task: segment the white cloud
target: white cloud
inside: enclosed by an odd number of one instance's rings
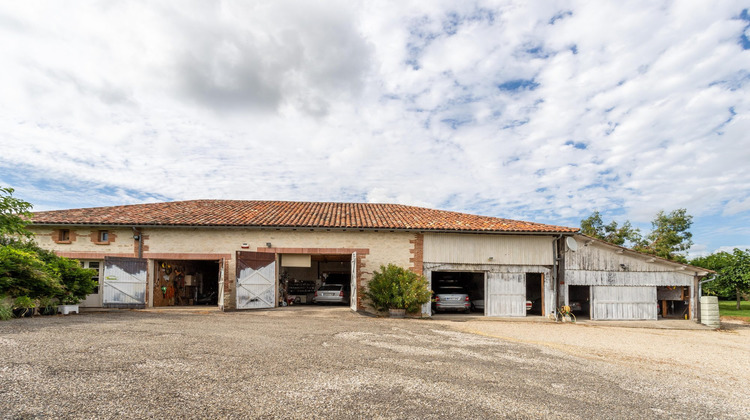
[[[685,207],[696,216],[750,213],[750,136],[750,50],[743,50],[739,41],[747,23],[739,19],[742,2],[720,2],[708,8],[690,2],[622,4],[614,2],[417,2],[251,2],[225,1],[217,3],[191,2],[167,5],[142,2],[91,4],[8,3],[0,6],[0,51],[6,64],[0,77],[1,183],[21,185],[31,194],[74,208],[78,202],[102,202],[202,198],[391,201],[544,221],[578,220],[596,209],[638,222],[648,222],[658,210]],[[79,188],[90,189],[89,195],[71,192]]]

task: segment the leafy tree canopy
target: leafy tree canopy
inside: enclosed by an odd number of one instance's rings
[[[30,210],[32,209],[32,204],[12,196],[14,189],[6,187],[0,187],[0,237],[12,236],[16,235],[29,238],[34,235],[26,229],[26,227],[31,216]]]
[[[599,211],[595,211],[592,215],[581,221],[581,229],[583,234],[603,240],[613,244],[623,246],[627,244],[637,244],[641,242],[641,237],[640,230],[632,227],[631,223],[627,221],[621,226],[614,220],[610,223],[606,225],[604,224]]]
[[[652,230],[644,239],[639,229],[633,228],[631,222],[627,221],[620,226],[615,220],[605,225],[600,214],[597,210],[581,221],[581,232],[586,235],[601,239],[616,245],[632,247],[638,251],[681,262],[687,262],[683,252],[688,250],[692,244],[692,234],[689,230],[692,225],[692,216],[687,214],[686,209],[678,209],[668,213],[660,211],[652,222]]]
[[[750,293],[750,250],[742,250],[735,248],[731,253],[723,251],[703,257],[697,258],[692,260],[690,264],[713,270],[717,272],[717,278],[712,282],[706,283],[704,290],[709,294],[717,295],[726,298],[735,297],[737,301],[737,308],[739,311],[742,295]]]

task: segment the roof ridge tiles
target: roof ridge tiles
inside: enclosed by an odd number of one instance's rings
[[[167,225],[186,226],[311,227],[420,230],[447,231],[506,232],[542,232],[571,233],[579,230],[574,228],[442,210],[400,204],[370,203],[240,200],[221,200],[201,199],[169,202],[124,205],[35,212],[32,219],[32,224],[141,225]]]

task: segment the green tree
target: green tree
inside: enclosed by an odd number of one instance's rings
[[[652,222],[652,230],[643,242],[635,247],[636,250],[655,255],[660,257],[685,263],[687,262],[686,257],[680,253],[687,251],[692,245],[692,233],[688,231],[692,225],[692,216],[687,214],[687,209],[676,209],[668,214],[661,210]]]
[[[31,217],[32,204],[12,196],[14,189],[6,187],[0,187],[0,237],[15,236],[20,236],[29,238],[34,235],[26,229]]]
[[[735,248],[732,253],[722,251],[705,257],[697,258],[692,260],[691,264],[712,270],[717,271],[717,278],[712,282],[707,283],[704,289],[709,293],[712,293],[725,298],[733,296],[736,297],[737,309],[740,310],[740,304],[743,294],[750,293],[750,250],[742,250]]]
[[[600,239],[616,245],[623,246],[627,243],[632,244],[637,244],[641,242],[641,237],[640,230],[632,227],[631,223],[627,221],[621,226],[614,220],[610,223],[606,225],[604,224],[599,211],[594,211],[588,218],[581,220],[581,232],[586,235]]]

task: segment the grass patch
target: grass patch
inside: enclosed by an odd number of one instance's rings
[[[733,319],[741,319],[745,321],[750,323],[750,302],[746,301],[741,301],[741,309],[739,310],[736,309],[736,300],[730,301],[719,301],[719,311],[721,317],[730,317]]]

